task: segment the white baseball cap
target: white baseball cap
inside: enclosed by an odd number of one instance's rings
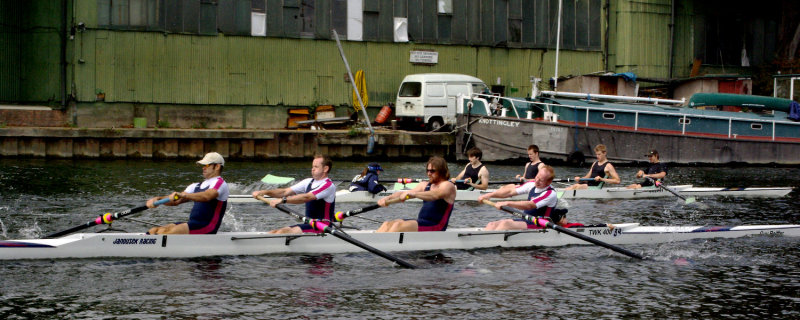
[[[214,164],[219,164],[223,166],[225,162],[223,158],[219,153],[215,152],[210,152],[205,155],[204,158],[199,161],[197,161],[197,164],[203,165]]]

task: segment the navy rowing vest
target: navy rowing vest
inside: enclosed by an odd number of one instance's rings
[[[447,227],[452,209],[453,206],[443,199],[438,199],[434,201],[423,201],[422,207],[419,212],[417,220],[418,224],[418,231],[431,231],[426,229],[426,227],[434,227],[435,231],[445,231]],[[430,183],[425,187],[424,191],[429,191],[431,187]]]
[[[524,212],[529,215],[534,216],[545,217],[549,217],[552,210],[555,209],[555,206],[551,207],[543,207],[526,210]],[[529,191],[528,200],[529,201],[547,192],[548,190],[552,192],[557,192],[551,187],[553,186],[548,186],[547,188],[537,193],[535,187]]]
[[[190,214],[188,224],[190,231],[207,228],[210,223],[215,223],[214,228],[203,233],[209,234],[216,234],[220,226],[227,207],[227,201],[220,201],[216,198],[206,202],[195,201]],[[193,192],[194,193],[202,192],[208,189],[201,189],[202,182],[197,184]],[[219,211],[219,215],[215,221],[214,219],[220,205]]]
[[[306,208],[305,213],[307,217],[314,219],[322,219],[329,220],[333,219],[333,215],[335,208],[335,201],[329,204],[323,199],[316,199],[306,203]],[[312,178],[306,189],[306,193],[311,192],[314,180]]]

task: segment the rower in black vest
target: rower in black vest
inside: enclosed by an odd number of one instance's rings
[[[467,155],[470,162],[456,177],[450,180],[455,183],[458,190],[468,190],[475,189],[484,190],[488,189],[489,179],[489,173],[487,168],[481,163],[482,153],[480,149],[473,147],[467,151]],[[457,184],[456,180],[464,180],[464,183],[458,182]]]
[[[599,144],[594,149],[597,160],[596,162],[592,163],[590,170],[585,176],[581,177],[576,176],[575,180],[577,183],[566,188],[565,190],[571,190],[586,189],[590,186],[602,186],[606,184],[616,184],[620,183],[620,179],[613,165],[607,160],[607,151],[605,145]],[[580,181],[582,179],[595,179],[587,183]]]
[[[539,159],[539,149],[537,145],[532,144],[528,146],[527,153],[531,162],[526,164],[523,175],[517,175],[516,177],[521,183],[532,180],[535,178],[541,168],[546,165]]]

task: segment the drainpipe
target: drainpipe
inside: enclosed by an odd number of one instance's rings
[[[604,63],[606,71],[611,71],[610,68],[608,58],[609,60],[609,40],[610,18],[610,0],[605,1],[605,21],[606,23],[604,35]]]
[[[68,5],[67,1],[62,1],[61,12],[62,10],[62,30],[60,30],[60,62],[61,68],[60,72],[61,88],[61,107],[66,109],[67,101],[67,59],[66,55],[67,45],[67,33],[69,29],[68,22]]]
[[[671,0],[671,17],[669,26],[670,30],[669,49],[668,75],[668,80],[671,81],[673,77],[674,49],[674,44],[675,22],[675,12],[676,8],[675,4],[675,0]]]

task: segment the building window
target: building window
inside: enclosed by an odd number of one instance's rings
[[[98,26],[104,27],[125,28],[143,30],[163,30],[164,12],[163,0],[97,0]]]

